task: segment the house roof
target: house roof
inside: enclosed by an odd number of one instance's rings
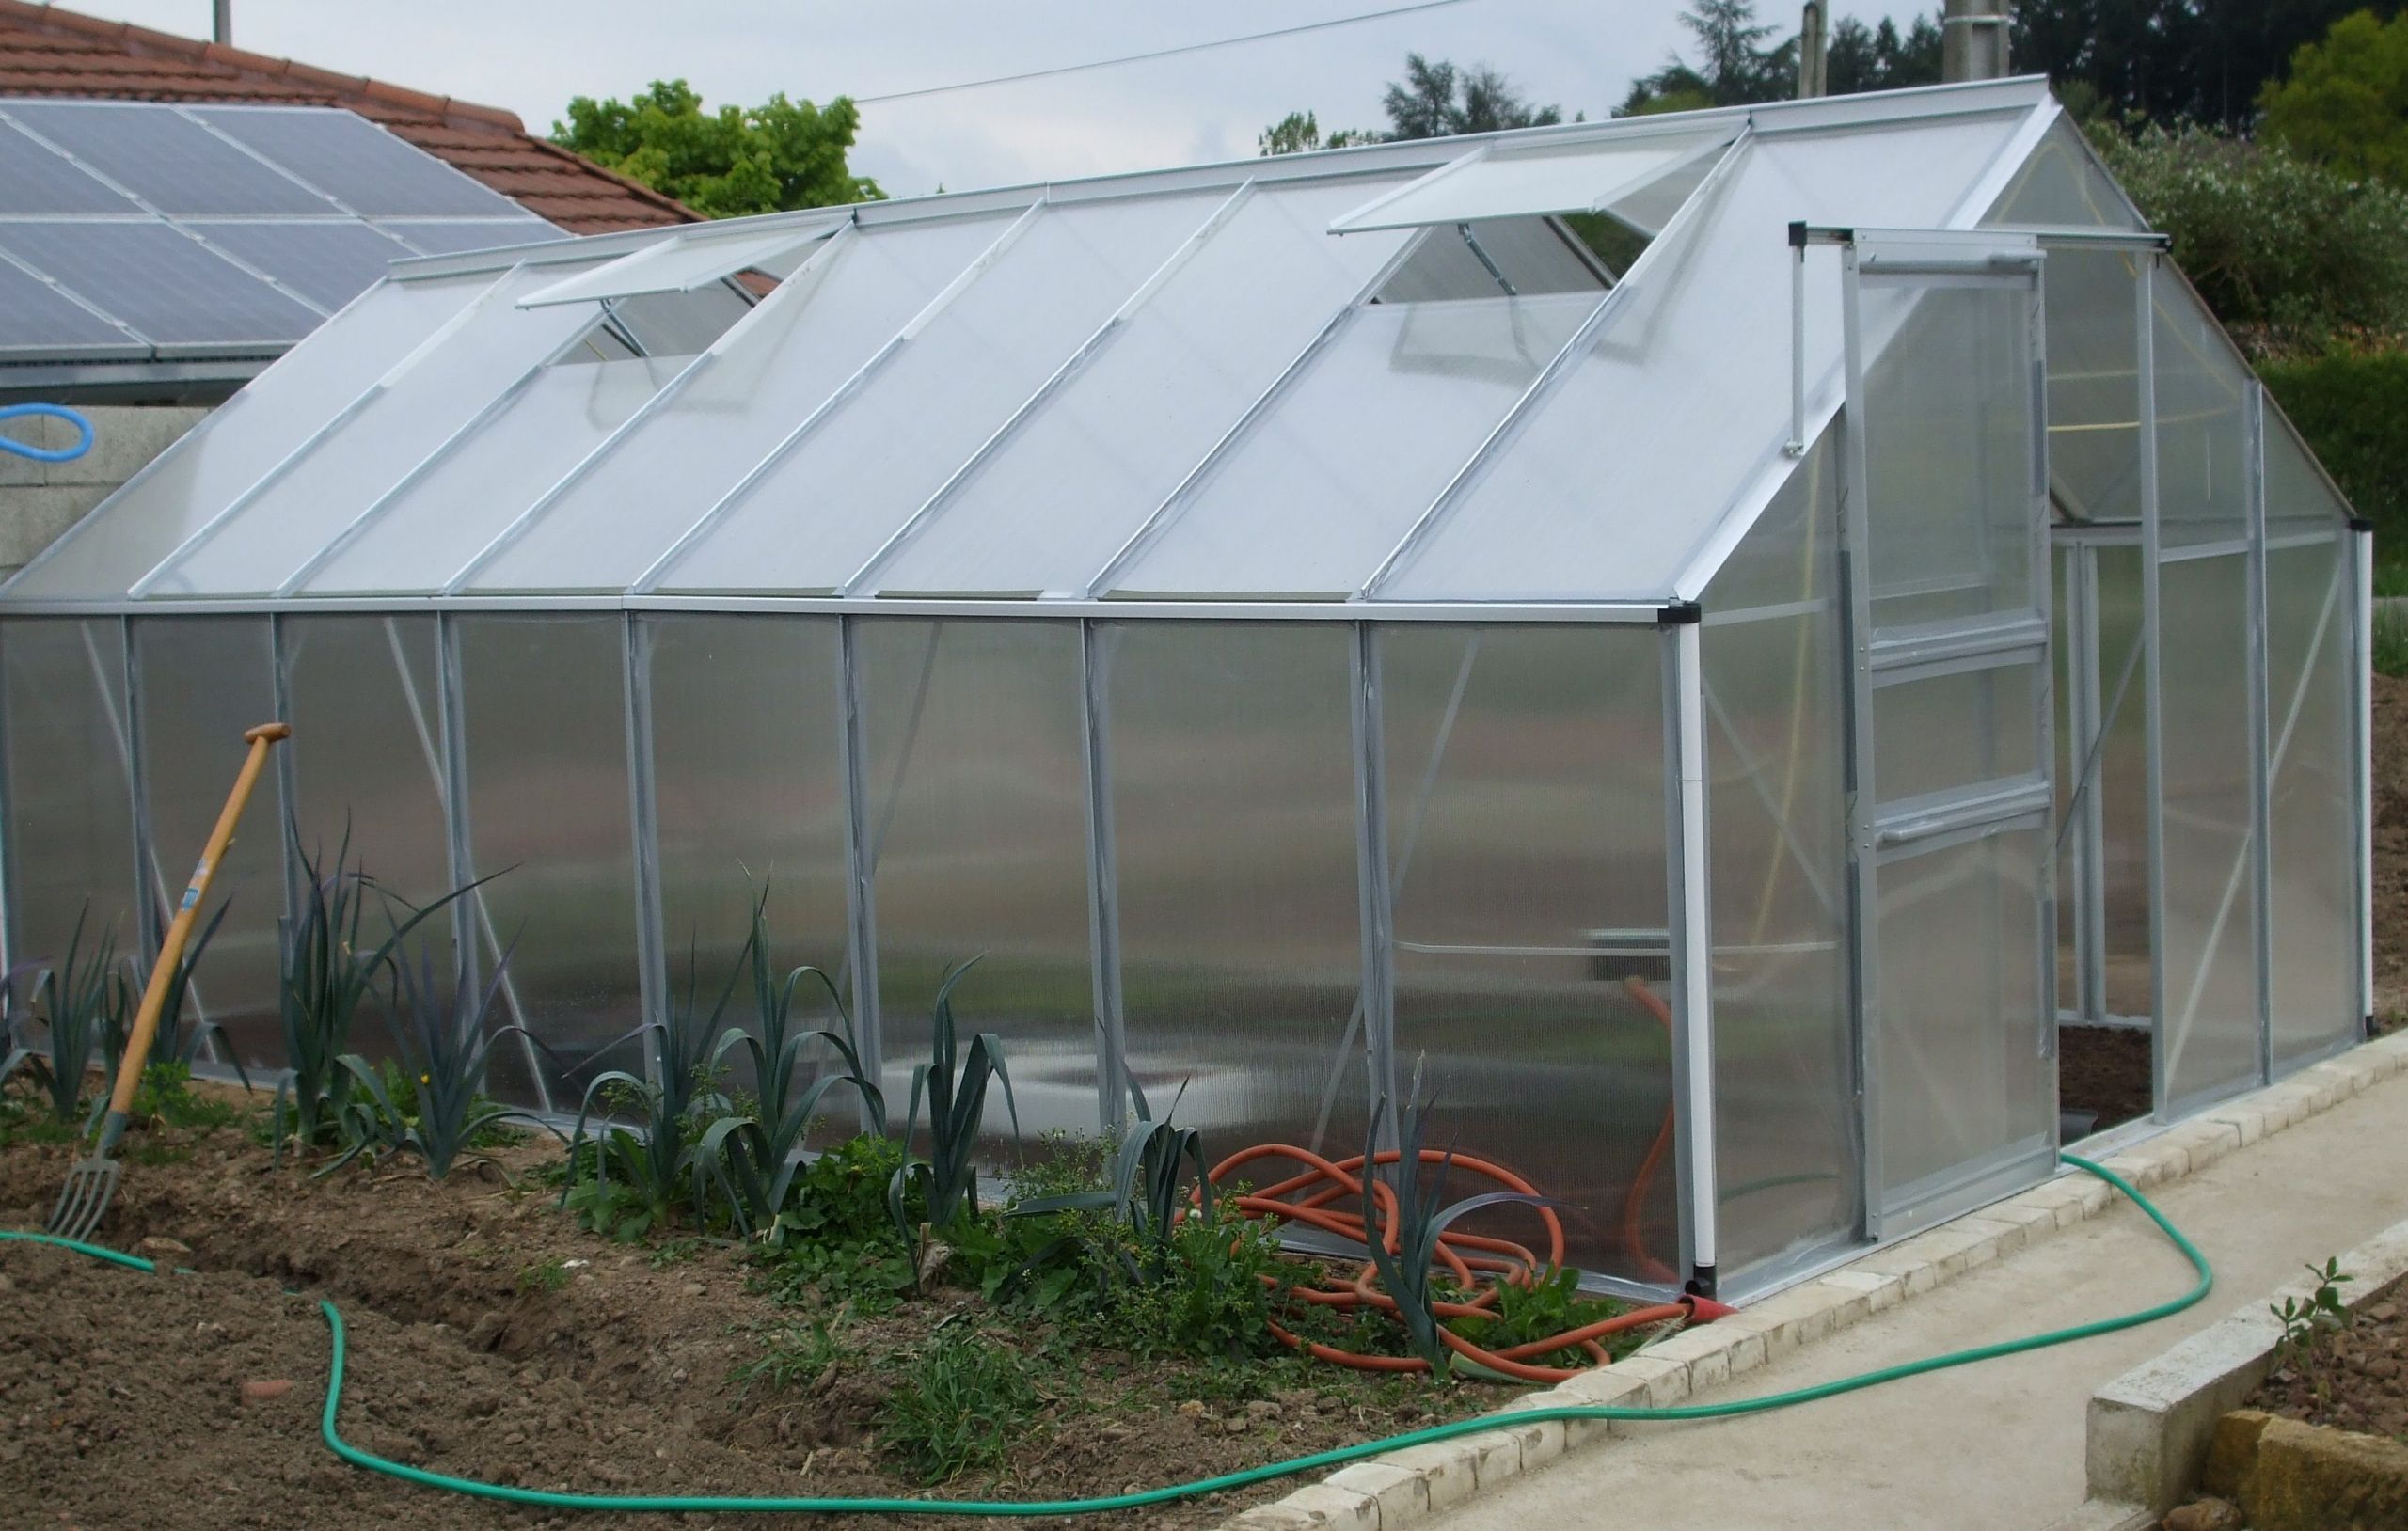
[[[700,221],[700,214],[664,195],[530,134],[515,113],[384,82],[23,0],[0,0],[0,96],[41,96],[177,103],[248,103],[343,107],[364,117],[573,234],[597,234]]]

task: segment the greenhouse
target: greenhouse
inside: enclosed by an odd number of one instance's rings
[[[293,727],[217,886],[232,893],[194,996],[253,1069],[277,1066],[281,924],[338,846],[403,901],[489,877],[446,918],[543,1048],[513,1046],[495,1094],[569,1114],[594,1065],[642,1020],[722,984],[764,895],[781,962],[821,966],[899,1103],[947,967],[975,956],[957,1003],[1007,1047],[1022,1137],[1117,1129],[1138,1087],[1222,1152],[1266,1141],[1353,1153],[1418,1075],[1450,1140],[1559,1198],[1576,1262],[1601,1287],[1760,1293],[2054,1173],[2061,1027],[2117,1027],[2148,1042],[2146,1119],[2168,1123],[2356,1042],[2368,1011],[2368,536],[2041,81],[2015,80],[1412,142],[405,260],[0,589],[8,956],[53,961],[84,925],[150,947],[256,722]]]

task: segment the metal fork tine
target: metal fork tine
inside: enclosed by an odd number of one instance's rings
[[[96,1229],[112,1198],[119,1166],[114,1160],[87,1160],[77,1165],[71,1174],[47,1228],[53,1235],[83,1242]]]

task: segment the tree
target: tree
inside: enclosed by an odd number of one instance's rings
[[[1263,130],[1258,139],[1259,153],[1264,157],[1341,148],[1376,141],[1376,135],[1361,130],[1338,130],[1323,138],[1315,114],[1308,112],[1291,112],[1280,121]]]
[[[1754,0],[1698,0],[1697,9],[1683,12],[1680,19],[1697,40],[1701,57],[1695,66],[1675,55],[1659,72],[1636,80],[1620,112],[1630,115],[1706,105],[1735,105],[1786,99],[1796,92],[1798,39],[1768,44],[1777,28],[1757,19]]]
[[[628,102],[575,97],[567,107],[567,121],[553,123],[552,141],[678,199],[709,217],[726,217],[882,198],[875,181],[851,174],[846,158],[855,140],[860,118],[850,99],[839,96],[821,107],[777,93],[757,108],[727,105],[706,112],[700,97],[681,79],[657,82]]]
[[[2302,45],[2293,56],[2289,80],[2268,83],[2261,96],[2263,134],[2299,155],[2363,176],[2375,176],[2397,184],[2408,184],[2408,16],[2398,16],[2385,24],[2365,10],[2336,22],[2322,42]]]
[[[1855,17],[1842,18],[1832,26],[1827,50],[1827,85],[1832,96],[1935,84],[1941,79],[1942,39],[1940,26],[1930,15],[1918,16],[1903,37],[1893,20],[1885,17],[1873,28]]]
[[[1506,74],[1484,64],[1464,69],[1445,60],[1433,65],[1418,53],[1407,54],[1405,78],[1386,85],[1383,106],[1390,123],[1389,131],[1339,130],[1323,138],[1313,112],[1293,112],[1258,135],[1259,151],[1265,156],[1381,142],[1391,142],[1554,124],[1563,120],[1558,105],[1536,106],[1522,96]]]
[[[2302,45],[2314,42],[2345,15],[2365,9],[2384,20],[2400,11],[2400,0],[2018,0],[2010,39],[2010,58],[2018,72],[2046,72],[2062,99],[2088,115],[2104,114],[2170,126],[2191,120],[2242,133],[2252,127],[2262,89]]]

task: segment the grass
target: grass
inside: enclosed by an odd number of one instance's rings
[[[522,1266],[516,1273],[516,1286],[522,1293],[558,1293],[568,1285],[571,1273],[564,1259],[557,1255],[541,1261]]]
[[[2408,617],[2378,608],[2374,617],[2371,637],[2373,669],[2379,673],[2395,678],[2408,677]]]
[[[851,1310],[842,1307],[831,1318],[785,1324],[770,1334],[757,1357],[735,1369],[729,1379],[742,1397],[750,1397],[756,1390],[791,1394],[816,1385],[846,1354],[834,1333],[849,1319]]]
[[[970,1471],[999,1468],[1021,1442],[1035,1430],[1045,1403],[1028,1362],[1009,1348],[974,1334],[943,1329],[913,1357],[889,1357],[883,1368],[901,1372],[879,1417],[881,1446],[925,1485],[939,1485]]]

